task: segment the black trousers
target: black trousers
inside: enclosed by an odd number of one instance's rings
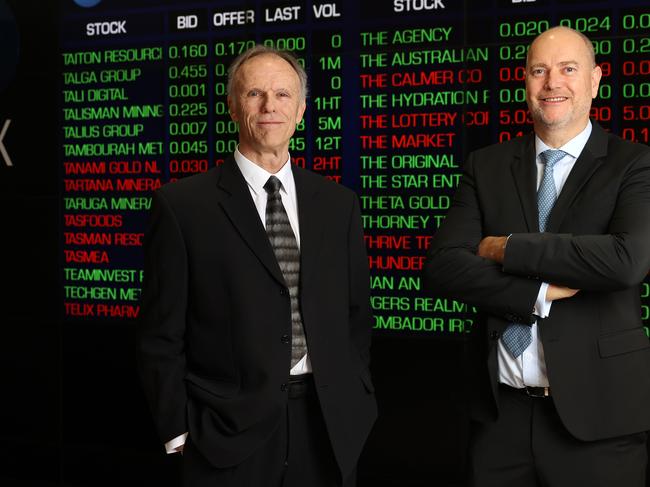
[[[289,399],[286,414],[269,441],[240,464],[231,468],[219,469],[212,466],[194,447],[189,436],[185,445],[183,459],[183,487],[356,487],[356,475],[351,476],[343,482],[330,443],[311,377],[306,382],[290,384]]]
[[[646,442],[647,432],[590,442],[580,441],[572,436],[562,424],[551,398],[532,398],[522,392],[501,385],[499,417],[495,423],[473,423],[470,444],[470,486],[477,487],[573,487],[579,486],[600,487],[645,487],[645,477],[647,458]]]

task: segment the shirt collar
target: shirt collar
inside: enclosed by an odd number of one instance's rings
[[[586,145],[592,131],[592,124],[590,120],[584,130],[558,149],[562,150],[575,159],[577,159]],[[535,137],[535,154],[537,159],[543,151],[553,149],[545,144],[536,134]]]
[[[267,171],[247,158],[236,148],[234,155],[235,160],[244,178],[249,186],[256,196],[265,192],[264,186],[272,174],[281,180],[282,186],[285,192],[289,193],[294,186],[293,174],[291,169],[290,156],[287,161],[278,172],[274,174]]]

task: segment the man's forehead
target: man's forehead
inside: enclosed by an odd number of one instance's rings
[[[254,69],[259,68],[267,69],[270,65],[275,70],[282,70],[286,69],[288,71],[295,72],[290,64],[284,59],[274,54],[261,54],[245,61],[241,66],[239,71],[240,73],[249,72]]]
[[[562,38],[537,38],[530,47],[527,58],[527,66],[545,65],[582,64],[588,63],[589,55],[587,48],[579,37],[575,36],[565,36]]]
[[[573,53],[573,57],[577,57],[583,54],[587,54],[587,48],[583,39],[576,33],[561,29],[546,32],[533,41],[529,49],[529,53],[533,52],[537,54],[545,54],[560,52]]]
[[[299,83],[298,76],[294,69],[286,60],[274,55],[260,55],[248,60],[242,65],[237,74],[240,81],[247,80],[250,78],[260,78],[269,83],[279,79],[284,80],[291,80]]]

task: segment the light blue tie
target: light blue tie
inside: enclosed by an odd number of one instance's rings
[[[542,180],[537,194],[539,219],[539,231],[544,232],[546,228],[547,220],[557,198],[557,192],[554,180],[553,173],[554,165],[562,159],[567,153],[561,150],[546,150],[540,154],[540,159],[545,164]],[[531,326],[517,323],[512,323],[507,326],[502,335],[502,342],[511,355],[515,358],[519,357],[530,344],[532,340]]]
[[[558,162],[566,155],[566,152],[559,150],[546,150],[540,154],[540,158],[545,165],[543,176],[538,192],[539,231],[543,233],[546,229],[547,220],[557,198],[557,193],[553,175],[554,166]]]

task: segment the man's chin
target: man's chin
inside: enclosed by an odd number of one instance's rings
[[[540,124],[550,129],[558,129],[562,128],[566,126],[568,121],[567,117],[563,116],[552,116],[549,114],[541,111],[536,113],[536,116],[534,116],[535,123]]]

